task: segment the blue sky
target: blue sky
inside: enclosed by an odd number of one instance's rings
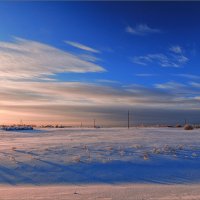
[[[1,65],[0,69],[2,82],[8,87],[3,86],[1,95],[3,108],[1,112],[6,114],[6,118],[2,122],[8,121],[14,122],[21,118],[27,117],[27,122],[38,123],[37,119],[46,123],[63,123],[67,122],[75,124],[85,119],[87,124],[93,118],[98,118],[103,125],[109,119],[109,124],[124,124],[123,117],[127,109],[133,109],[139,118],[132,122],[159,123],[176,123],[180,121],[180,113],[194,122],[198,122],[198,115],[200,96],[200,72],[199,68],[200,2],[194,2],[19,2],[0,2],[0,9],[0,51]],[[35,108],[39,109],[41,117],[36,113],[30,115]],[[62,97],[54,98],[59,90]],[[71,117],[72,108],[78,112]],[[65,106],[66,113],[61,112]],[[162,109],[163,120],[160,118]],[[48,87],[56,89],[49,91]],[[26,88],[19,91],[19,87]],[[56,116],[50,118],[49,114]],[[72,91],[71,95],[65,95]],[[46,105],[50,106],[43,110]],[[107,109],[103,112],[102,107]],[[14,108],[9,108],[10,104]],[[143,117],[139,117],[142,112]]]

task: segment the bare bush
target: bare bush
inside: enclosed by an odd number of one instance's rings
[[[175,124],[177,125],[174,127],[179,128],[181,128],[183,126],[179,124]]]
[[[189,124],[187,124],[184,126],[184,130],[193,130],[193,126]]]

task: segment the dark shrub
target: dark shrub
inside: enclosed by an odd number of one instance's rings
[[[174,127],[179,128],[183,126],[179,124],[178,124]]]
[[[184,126],[184,130],[193,130],[193,126],[189,124],[187,124]]]

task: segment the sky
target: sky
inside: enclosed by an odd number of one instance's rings
[[[98,125],[105,126],[127,126],[127,111],[130,110],[131,125],[140,124],[172,124],[183,123],[185,119],[190,123],[200,123],[200,42],[199,38],[200,32],[200,2],[0,2],[0,107],[0,124],[19,123],[22,119],[23,123],[40,124],[54,124],[77,125],[92,125],[95,118]]]

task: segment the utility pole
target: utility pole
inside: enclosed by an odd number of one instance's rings
[[[96,128],[96,120],[94,118],[94,128]]]
[[[83,126],[81,121],[81,123],[81,129]]]
[[[187,124],[187,120],[185,118],[185,126]]]
[[[130,115],[129,117],[130,114],[128,109],[128,130],[130,126],[130,121],[129,123],[130,119]]]

